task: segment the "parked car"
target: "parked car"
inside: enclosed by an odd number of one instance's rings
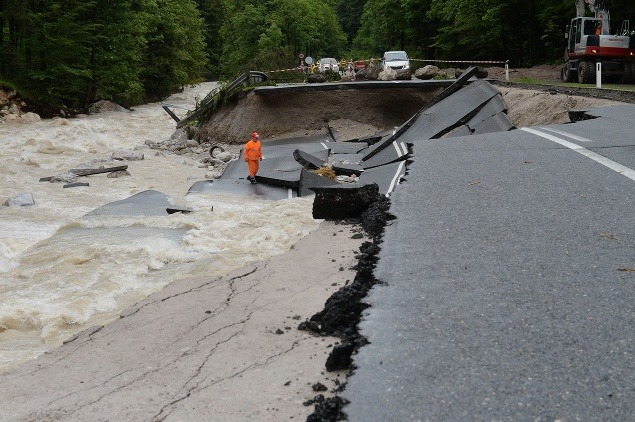
[[[396,70],[401,69],[409,69],[410,67],[409,59],[407,53],[404,51],[386,51],[383,56],[382,63],[384,68],[389,67]]]
[[[339,66],[338,61],[334,58],[323,58],[319,60],[319,72],[322,73],[329,70],[335,72],[339,72]]]

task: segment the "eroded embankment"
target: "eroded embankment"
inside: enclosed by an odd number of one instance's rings
[[[262,139],[278,138],[292,134],[302,135],[317,131],[323,131],[328,127],[336,126],[333,122],[346,120],[345,124],[341,125],[342,135],[356,129],[353,137],[371,135],[376,131],[400,125],[412,116],[441,90],[437,87],[426,90],[412,88],[365,90],[338,90],[258,95],[253,92],[247,93],[229,103],[201,127],[199,135],[201,139],[211,138],[214,142],[229,143],[243,143],[253,130],[258,131]]]
[[[200,128],[197,137],[201,140],[208,140],[215,143],[242,144],[252,131],[257,130],[265,141],[271,139],[324,133],[329,127],[335,130],[336,140],[347,140],[370,135],[401,125],[440,92],[442,88],[432,88],[425,90],[418,88],[401,88],[390,90],[385,89],[371,90],[336,90],[258,95],[250,91],[231,101]],[[592,90],[562,90],[546,88],[524,89],[496,84],[509,110],[508,115],[514,126],[523,127],[539,124],[551,124],[568,122],[568,110],[619,104],[627,100],[619,91],[612,94],[603,91],[602,97],[589,95]]]

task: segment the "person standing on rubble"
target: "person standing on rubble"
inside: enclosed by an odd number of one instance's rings
[[[255,177],[259,169],[259,162],[263,159],[262,148],[261,143],[259,139],[259,135],[257,132],[253,132],[250,138],[246,144],[244,150],[244,156],[245,160],[248,164],[249,170],[249,176],[246,178],[253,184],[257,184]]]

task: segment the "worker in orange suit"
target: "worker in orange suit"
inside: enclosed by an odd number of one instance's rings
[[[259,169],[259,163],[263,158],[261,143],[259,139],[259,135],[257,132],[253,132],[250,139],[246,144],[244,150],[244,156],[245,160],[248,164],[249,170],[249,176],[246,178],[253,184],[257,183],[255,177]]]

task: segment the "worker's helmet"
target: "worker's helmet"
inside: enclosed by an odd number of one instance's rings
[[[258,133],[254,131],[252,134],[252,138],[257,139],[259,139],[259,135]]]

